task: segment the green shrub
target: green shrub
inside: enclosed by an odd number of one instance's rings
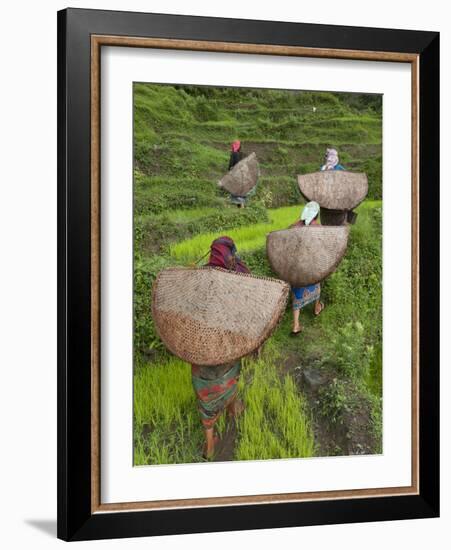
[[[261,200],[266,208],[277,208],[290,205],[299,205],[303,200],[300,194],[296,179],[295,177],[281,176],[268,176],[260,178],[257,188],[256,195],[256,199]]]
[[[158,350],[162,351],[165,349],[155,330],[151,312],[151,299],[152,285],[158,272],[165,267],[169,266],[170,262],[166,258],[159,256],[154,256],[150,258],[143,258],[140,254],[135,254],[134,269],[134,341],[135,359],[141,352],[147,352],[151,350]]]
[[[353,378],[362,378],[364,379],[368,377],[370,364],[372,359],[373,349],[372,345],[367,345],[364,332],[364,327],[360,321],[348,323],[339,329],[337,334],[332,340],[333,353],[329,355],[328,359],[337,367],[338,372],[346,377]]]
[[[335,424],[337,423],[342,424],[344,420],[344,414],[352,412],[354,405],[352,398],[350,398],[348,384],[346,381],[334,378],[331,383],[320,388],[318,394],[319,409],[322,415]]]
[[[134,211],[135,215],[158,214],[171,210],[207,207],[222,208],[225,204],[225,198],[219,195],[217,187],[213,181],[197,178],[150,177],[140,173],[139,178],[135,179],[135,187],[134,192],[135,206]]]

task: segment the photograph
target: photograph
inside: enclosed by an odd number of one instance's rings
[[[383,94],[376,94],[133,82],[133,319],[133,466],[218,462],[383,454],[382,236],[383,232],[382,159]]]

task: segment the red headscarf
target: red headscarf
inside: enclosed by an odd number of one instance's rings
[[[241,142],[239,140],[235,140],[237,141],[232,142],[231,147],[232,152],[237,152],[239,151],[241,146]]]
[[[211,249],[209,261],[206,265],[213,267],[220,267],[227,270],[245,273],[251,273],[243,261],[236,254],[237,250],[233,240],[225,235],[219,238],[214,240],[211,245]]]

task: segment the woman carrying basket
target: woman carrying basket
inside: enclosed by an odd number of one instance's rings
[[[321,167],[321,171],[332,170],[345,170],[345,168],[339,163],[339,159],[337,150],[332,148],[327,148],[324,157],[324,163]]]
[[[316,317],[322,312],[325,306],[320,300],[320,295],[321,291],[320,282],[306,287],[292,287],[293,299],[292,305],[293,313],[293,325],[291,335],[296,336],[302,332],[303,328],[299,321],[301,309],[314,301],[314,313]],[[318,202],[312,201],[306,204],[301,214],[300,220],[290,227],[297,227],[305,225],[314,225],[318,224],[318,217],[320,208]]]
[[[332,225],[341,225],[346,221],[349,223],[355,223],[357,216],[355,212],[351,210],[347,212],[337,210],[335,211],[321,208],[321,213],[323,224]],[[340,170],[344,171],[345,167],[341,164],[340,164],[337,150],[332,148],[327,148],[324,158],[324,163],[320,169],[321,171],[336,170]]]
[[[215,446],[219,439],[214,432],[214,426],[220,415],[226,410],[230,416],[236,416],[242,412],[244,408],[243,404],[237,396],[237,385],[241,369],[241,362],[239,360],[232,363],[218,366],[204,366],[192,365],[192,381],[194,390],[196,394],[201,421],[205,431],[205,443],[203,453],[204,458],[209,459],[213,458],[215,451]],[[209,260],[206,265],[211,267],[220,268],[243,273],[251,273],[247,267],[237,254],[236,246],[231,238],[224,236],[212,241]]]
[[[241,150],[241,143],[238,139],[231,143],[231,151],[228,168],[229,171],[238,163],[246,157]],[[246,196],[242,196],[234,195],[231,192],[230,196],[230,200],[232,204],[236,204],[240,208],[244,208],[246,201]]]

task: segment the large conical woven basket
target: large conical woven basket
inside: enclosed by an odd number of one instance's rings
[[[254,152],[236,164],[217,184],[233,195],[238,196],[245,196],[256,186],[259,175],[259,166],[255,153]]]
[[[152,300],[152,314],[157,331],[161,339],[170,351],[183,360],[196,365],[213,366],[232,362],[256,350],[272,333],[284,311],[289,291],[288,285],[280,280],[260,277],[213,268],[167,268],[159,273],[154,284]]]
[[[303,175],[298,175],[298,185],[303,196],[309,201],[316,201],[321,207],[333,210],[351,210],[360,204],[365,198],[368,192],[368,181],[365,173],[356,173],[340,170],[327,170]]]
[[[282,279],[297,287],[302,287],[320,282],[332,273],[337,267],[346,251],[348,238],[348,226],[330,226],[310,225],[272,232],[267,236],[267,253],[270,264],[274,272]]]

